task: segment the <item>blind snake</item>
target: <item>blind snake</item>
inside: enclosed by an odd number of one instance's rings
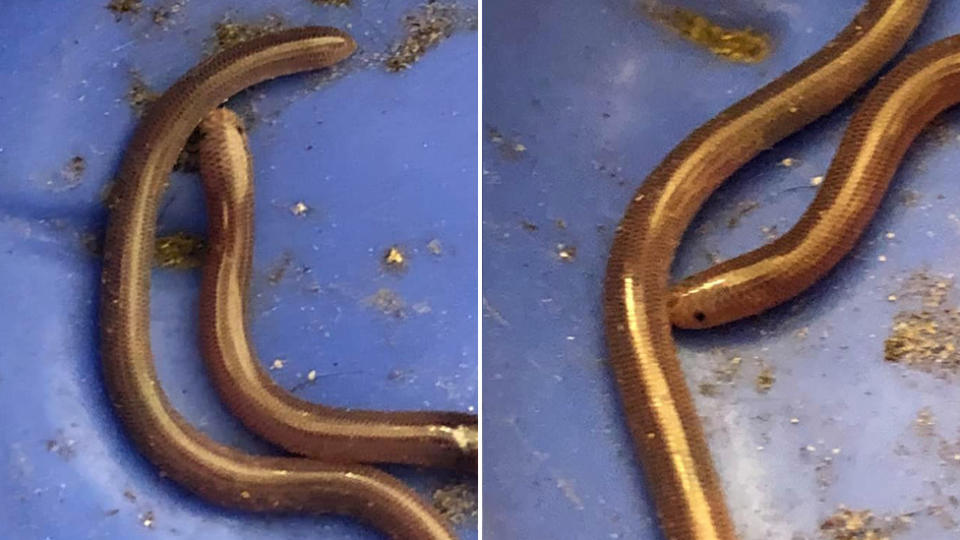
[[[476,470],[477,452],[477,415],[452,412],[347,410],[316,404],[299,398],[276,384],[260,363],[248,337],[245,314],[253,247],[253,175],[241,121],[230,111],[221,108],[209,117],[211,137],[204,136],[200,150],[200,164],[209,217],[209,252],[204,265],[199,307],[201,349],[216,389],[227,407],[253,432],[293,453],[331,462],[395,463]]]
[[[139,450],[166,476],[204,499],[223,506],[259,512],[335,513],[353,516],[371,524],[397,539],[453,539],[453,534],[438,514],[403,483],[372,467],[349,464],[332,464],[300,457],[254,456],[214,441],[186,422],[170,403],[158,381],[151,350],[149,327],[149,284],[158,205],[165,181],[188,137],[204,116],[232,95],[256,83],[283,75],[330,66],[348,57],[357,47],[350,35],[329,27],[304,27],[283,31],[247,41],[207,59],[184,75],[154,103],[132,136],[120,170],[106,235],[101,283],[101,353],[106,387],[117,414]]]
[[[960,36],[945,39],[912,54],[880,80],[854,115],[816,198],[794,228],[773,243],[681,282],[672,292],[667,284],[670,266],[683,233],[705,200],[723,181],[754,156],[839,105],[897,53],[919,23],[927,6],[928,0],[870,0],[837,37],[803,63],[709,120],[674,148],[638,189],[617,229],[609,258],[604,288],[605,324],[609,354],[635,449],[642,464],[666,538],[676,540],[733,540],[736,536],[699,419],[684,378],[671,333],[671,324],[688,327],[712,326],[756,313],[789,299],[822,277],[852,248],[873,215],[906,150],[923,127],[941,111],[960,101]]]

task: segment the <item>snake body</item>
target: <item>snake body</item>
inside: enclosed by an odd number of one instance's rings
[[[293,453],[331,462],[395,463],[476,470],[477,420],[475,415],[452,412],[346,410],[313,403],[298,398],[275,383],[260,363],[249,340],[245,315],[253,246],[253,185],[250,159],[240,120],[228,110],[221,109],[209,120],[217,125],[234,128],[211,130],[204,137],[200,152],[200,165],[208,207],[210,251],[204,265],[199,307],[201,348],[216,389],[226,405],[250,430]]]
[[[349,56],[357,48],[351,37],[336,29],[321,26],[291,29],[248,41],[210,58],[188,72],[156,101],[135,131],[121,166],[105,241],[100,311],[103,372],[108,393],[123,424],[138,448],[165,476],[205,499],[222,506],[261,512],[337,513],[360,518],[395,538],[445,540],[455,537],[439,515],[404,484],[377,469],[361,465],[329,464],[306,458],[255,456],[216,442],[188,424],[172,406],[158,381],[150,343],[149,318],[149,286],[158,204],[166,179],[186,139],[205,115],[234,94],[253,84],[283,75],[330,66]],[[222,186],[241,193],[245,187]],[[217,317],[200,323],[214,324]],[[233,290],[229,294],[242,295],[243,291]]]
[[[633,197],[617,230],[610,253],[604,287],[605,324],[609,354],[635,448],[647,478],[665,536],[672,540],[733,540],[736,536],[699,419],[683,376],[671,333],[671,321],[680,326],[700,327],[742,317],[785,300],[819,279],[851,248],[872,215],[905,150],[927,120],[960,98],[960,41],[948,39],[919,51],[885,77],[857,112],[815,202],[794,229],[777,242],[680,285],[671,295],[667,277],[681,236],[705,200],[729,176],[763,150],[831,110],[873,76],[899,50],[917,26],[928,4],[927,0],[870,0],[842,32],[808,60],[714,117],[682,141],[648,177]]]

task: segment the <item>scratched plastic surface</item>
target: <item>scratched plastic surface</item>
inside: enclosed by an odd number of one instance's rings
[[[603,346],[601,284],[612,233],[634,189],[675,144],[698,125],[819,49],[852,18],[863,2],[752,0],[683,2],[731,27],[749,26],[772,34],[775,46],[769,59],[757,65],[732,64],[684,41],[648,19],[629,1],[523,3],[489,0],[484,3],[484,131],[490,131],[483,142],[484,342],[484,533],[492,538],[660,538],[626,430]],[[767,314],[712,331],[676,333],[678,347],[742,539],[820,539],[820,524],[842,505],[883,517],[912,513],[912,524],[893,539],[955,538],[960,472],[956,442],[960,419],[956,376],[942,377],[884,361],[884,341],[906,300],[888,301],[918,269],[935,276],[956,272],[960,184],[955,171],[960,160],[960,114],[953,112],[915,144],[870,229],[852,254],[823,282],[790,304]],[[824,173],[852,110],[849,104],[762,155],[738,173],[707,204],[682,245],[674,274],[678,277],[709,266],[709,252],[725,259],[762,244],[773,225],[781,234],[794,223],[815,192],[810,180]],[[960,1],[934,0],[908,50],[960,31]],[[763,362],[777,378],[766,394],[755,386]],[[918,412],[927,406],[936,424],[915,429]],[[558,257],[558,243],[577,250],[568,262]],[[952,291],[942,308],[956,308],[956,293]],[[742,358],[739,370],[724,370],[735,357]],[[730,224],[752,200],[760,204]],[[796,160],[792,167],[777,166],[786,157]]]
[[[5,2],[0,12],[0,178],[0,440],[0,539],[163,538],[380,538],[379,534],[352,521],[329,517],[265,517],[225,511],[200,501],[163,478],[130,446],[104,395],[96,349],[99,261],[83,243],[105,225],[101,191],[115,172],[136,121],[126,97],[134,68],[153,89],[164,89],[201,58],[214,26],[228,11],[237,22],[256,22],[272,12],[289,24],[328,24],[350,29],[366,52],[381,52],[404,35],[401,18],[419,2],[356,2],[349,8],[320,7],[305,0],[186,2],[165,30],[152,22],[147,1],[141,15],[116,21],[103,2]],[[388,73],[380,63],[350,63],[342,76],[308,91],[317,81],[300,75],[260,86],[242,102],[253,102],[258,120],[251,131],[257,188],[255,270],[251,292],[253,338],[264,364],[282,358],[286,366],[272,372],[278,382],[306,398],[351,407],[474,409],[476,405],[476,114],[476,31],[462,30],[445,40],[404,73]],[[215,439],[258,452],[274,451],[245,432],[222,407],[208,383],[196,345],[197,271],[157,270],[153,273],[152,337],[162,382],[176,407]],[[175,173],[159,223],[160,232],[204,231],[203,203],[196,176]],[[397,471],[426,496],[458,478],[428,471]],[[407,272],[395,276],[381,270],[380,256],[392,244],[402,245],[409,255]],[[403,319],[382,313],[367,300],[381,289],[393,290],[405,303]],[[75,183],[60,173],[75,154],[85,159],[87,168]],[[311,209],[304,217],[294,216],[288,207],[301,200]],[[476,520],[457,529],[462,538],[476,538]],[[304,384],[311,369],[317,372],[315,384]],[[440,254],[426,247],[436,239]]]

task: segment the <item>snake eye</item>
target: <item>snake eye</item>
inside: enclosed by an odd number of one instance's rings
[[[705,321],[706,317],[705,313],[701,311],[695,311],[693,315],[696,320],[701,323]]]

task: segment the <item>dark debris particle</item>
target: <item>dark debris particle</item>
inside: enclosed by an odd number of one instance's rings
[[[81,156],[77,155],[70,158],[66,164],[60,169],[60,175],[68,187],[73,187],[79,184],[87,167],[86,159]]]
[[[119,507],[105,511],[104,514],[108,517],[117,515],[120,511]]]
[[[899,203],[906,207],[915,207],[918,205],[921,198],[921,192],[911,189],[907,189],[902,191],[898,194]]]
[[[442,516],[455,525],[459,525],[476,516],[478,511],[478,500],[476,487],[460,483],[442,487],[434,491],[432,495],[432,504]]]
[[[776,381],[776,377],[772,368],[768,366],[763,366],[755,379],[755,386],[758,393],[767,393],[773,386]]]
[[[267,275],[267,280],[271,285],[276,285],[282,281],[287,272],[290,268],[293,261],[292,256],[288,253],[284,253],[278,261],[272,266]]]
[[[727,225],[728,228],[734,228],[738,226],[742,218],[759,207],[759,201],[748,200],[746,201],[742,201],[738,203],[736,209],[728,220]]]
[[[720,393],[717,383],[707,382],[698,384],[698,389],[701,395],[709,397],[717,397]]]
[[[286,26],[282,19],[275,15],[268,15],[259,23],[239,23],[226,18],[214,26],[214,45],[213,52],[218,52],[248,40],[279,31]]]
[[[868,510],[856,511],[840,506],[836,512],[821,523],[819,528],[824,537],[829,540],[891,540],[892,535],[902,531],[908,527],[911,521],[910,513],[893,517],[878,517]]]
[[[150,10],[152,21],[159,26],[164,26],[168,24],[173,16],[174,16],[182,10],[187,1],[188,0],[176,0],[167,5],[154,8]]]
[[[325,6],[325,5],[341,7],[346,7],[351,6],[352,0],[310,0],[313,4],[318,5]]]
[[[75,456],[75,452],[74,448],[75,442],[74,440],[65,438],[62,434],[55,439],[46,440],[46,448],[48,452],[55,453],[60,457],[66,461],[68,461]]]
[[[206,244],[203,238],[195,234],[184,232],[179,232],[174,234],[156,238],[154,254],[154,261],[155,265],[162,268],[181,269],[190,269],[199,267],[202,263],[206,248]]]
[[[147,109],[161,94],[153,90],[147,85],[138,71],[131,71],[131,82],[126,97],[128,103],[134,112],[138,117],[142,117]]]
[[[456,5],[431,2],[422,6],[416,11],[405,16],[404,23],[406,30],[406,37],[392,47],[384,62],[388,71],[397,72],[409,68],[429,50],[448,37],[458,28],[463,27],[476,29],[476,13]]]
[[[142,6],[142,0],[111,0],[105,7],[115,15],[115,19],[119,22],[125,14],[135,15],[141,12]]]

